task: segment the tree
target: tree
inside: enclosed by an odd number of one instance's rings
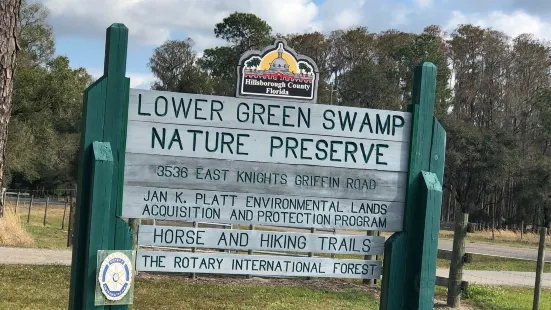
[[[80,124],[82,109],[82,91],[92,83],[92,77],[82,68],[72,69],[69,65],[69,60],[63,56],[59,56],[49,61],[45,66],[36,66],[18,71],[14,88],[12,120],[9,125],[10,131],[8,142],[6,181],[16,188],[44,188],[52,190],[61,187],[65,188],[74,186],[77,175],[77,165],[78,145],[80,134]]]
[[[8,138],[8,128],[12,106],[12,96],[14,81],[14,76],[16,73],[16,62],[18,50],[20,49],[17,37],[17,27],[19,23],[19,19],[21,0],[4,0],[0,2],[0,59],[3,59],[0,63],[0,188],[5,187],[4,180],[5,161]]]
[[[209,94],[212,92],[211,88],[211,84],[206,73],[201,70],[197,64],[197,59],[196,54],[193,50],[194,42],[189,38],[185,40],[168,40],[155,49],[148,63],[150,69],[157,79],[151,89],[168,91]]]
[[[231,43],[235,50],[239,55],[252,48],[260,48],[270,43],[272,29],[266,22],[255,15],[250,13],[243,13],[235,12],[223,19],[223,21],[215,25],[214,32],[217,38],[221,38]]]
[[[318,92],[317,101],[320,103],[330,103],[330,99],[331,95],[330,91],[329,78],[331,73],[331,69],[328,65],[328,56],[330,52],[331,44],[327,37],[323,34],[319,32],[312,32],[314,33],[294,34],[290,34],[285,37],[290,47],[291,47],[298,53],[310,57],[316,64],[319,71]]]
[[[21,6],[20,19],[18,29],[19,43],[21,50],[18,56],[18,65],[28,65],[32,63],[34,65],[44,65],[53,57],[55,50],[52,27],[47,23],[47,19],[49,12],[45,5],[40,3],[35,3],[29,4],[27,0],[23,0]]]
[[[218,95],[232,96],[235,92],[236,82],[236,67],[240,57],[245,51],[252,49],[259,49],[269,44],[273,39],[271,32],[272,28],[264,21],[255,15],[248,13],[240,13],[236,12],[231,14],[220,23],[216,24],[214,31],[217,38],[225,39],[230,45],[205,50],[202,58],[199,62],[200,66],[205,70],[213,80],[214,93]]]
[[[76,175],[78,144],[80,133],[82,106],[82,92],[92,81],[92,77],[82,68],[73,69],[69,65],[69,60],[65,57],[53,57],[55,48],[51,28],[47,23],[48,11],[40,4],[28,4],[25,0],[21,7],[21,16],[18,31],[21,36],[21,49],[17,57],[18,69],[14,77],[13,100],[6,156],[5,183],[11,187],[20,188],[44,188],[52,190],[58,187],[73,187],[76,182]]]

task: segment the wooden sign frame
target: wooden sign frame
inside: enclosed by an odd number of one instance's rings
[[[98,250],[132,250],[132,232],[126,222],[121,218],[127,130],[130,81],[126,76],[126,67],[128,36],[128,28],[122,24],[113,24],[106,31],[105,63],[103,76],[94,83],[85,91],[80,145],[77,204],[75,218],[69,303],[69,309],[128,309],[128,305],[94,305],[96,286]],[[432,309],[434,304],[434,293],[437,251],[444,168],[446,133],[442,126],[434,116],[434,107],[436,83],[436,67],[431,63],[423,62],[415,68],[412,96],[412,103],[409,107],[412,117],[409,163],[403,231],[395,233],[385,241],[380,309]]]

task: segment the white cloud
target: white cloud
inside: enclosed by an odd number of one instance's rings
[[[44,4],[51,10],[51,20],[58,35],[90,35],[103,36],[106,27],[115,22],[124,23],[129,29],[131,40],[144,44],[158,45],[173,36],[175,32],[183,33],[196,41],[198,50],[221,43],[214,36],[213,31],[215,24],[235,11],[253,13],[267,21],[273,28],[274,32],[286,33],[306,31],[317,27],[315,20],[318,14],[318,6],[311,0],[234,0],[230,1],[220,0],[45,0]],[[211,39],[207,42],[202,42],[207,36]]]
[[[345,9],[336,14],[334,18],[334,23],[330,23],[334,28],[341,29],[346,29],[353,26],[357,26],[360,23],[361,17],[360,13],[358,11],[354,11],[346,9]]]
[[[130,87],[133,88],[146,89],[150,89],[152,85],[155,80],[155,77],[151,74],[137,73],[127,72],[127,77],[130,78]]]
[[[501,11],[495,11],[483,14],[480,13],[466,14],[456,11],[452,12],[452,16],[446,26],[446,30],[451,31],[456,28],[459,24],[472,24],[486,28],[490,28],[501,31],[512,37],[515,37],[524,33],[531,33],[537,38],[551,41],[551,32],[548,31],[551,29],[551,22],[544,21],[540,17],[528,14],[525,11],[517,10],[510,13],[506,13]]]
[[[428,8],[432,7],[433,3],[433,0],[415,0],[415,3],[421,8]]]
[[[127,72],[126,75],[130,80],[130,87],[133,88],[146,89],[150,89],[152,85],[155,80],[155,78],[152,74],[148,73]],[[93,79],[99,79],[103,74],[103,70],[96,68],[87,68],[88,73],[92,75]]]

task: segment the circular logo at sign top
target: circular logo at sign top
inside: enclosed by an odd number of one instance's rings
[[[131,284],[132,278],[132,264],[129,258],[124,253],[116,252],[107,256],[103,261],[99,269],[99,276],[98,274],[99,284],[104,295],[108,300],[115,301],[122,299],[127,294]]]

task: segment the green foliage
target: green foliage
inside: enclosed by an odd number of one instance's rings
[[[18,56],[18,65],[44,65],[47,61],[53,57],[55,50],[52,27],[47,22],[47,18],[49,13],[47,8],[42,3],[35,3],[29,4],[27,0],[23,0],[20,13],[20,23],[18,36],[18,40],[21,50]]]
[[[168,40],[160,46],[155,49],[153,54],[148,63],[150,69],[157,79],[152,88],[156,90],[192,93],[210,94],[212,91],[210,81],[206,72],[202,71],[197,64],[197,59],[196,54],[192,49],[195,43],[190,39],[184,40]]]
[[[235,93],[236,81],[236,66],[241,55],[246,51],[252,49],[259,49],[271,43],[273,39],[271,35],[271,27],[264,21],[253,14],[236,12],[231,14],[220,23],[216,24],[214,31],[217,38],[222,38],[232,45],[205,49],[203,57],[198,61],[201,68],[211,76],[214,93],[220,95],[231,96]]]
[[[9,125],[8,146],[6,156],[7,168],[5,172],[5,179],[8,187],[42,188],[53,189],[66,186],[73,187],[76,179],[76,165],[82,108],[82,92],[92,81],[91,76],[82,68],[74,69],[70,67],[68,59],[64,56],[52,57],[55,50],[51,26],[47,24],[48,11],[43,4],[29,4],[24,0],[21,12],[21,23],[19,28],[21,52],[18,58],[18,69],[15,76],[12,113]]]
[[[214,32],[217,38],[221,38],[231,43],[239,55],[252,48],[260,48],[270,43],[272,29],[266,22],[255,15],[250,13],[243,13],[235,12],[223,19],[223,21],[215,25]]]
[[[12,181],[11,187],[42,187],[52,189],[58,186],[72,186],[76,177],[76,159],[78,152],[78,146],[82,108],[82,92],[92,81],[91,76],[82,69],[70,69],[68,58],[59,56],[47,62],[45,67],[38,66],[19,70],[15,81],[12,116],[9,126],[8,148],[7,157],[8,169],[6,175],[8,181]]]

